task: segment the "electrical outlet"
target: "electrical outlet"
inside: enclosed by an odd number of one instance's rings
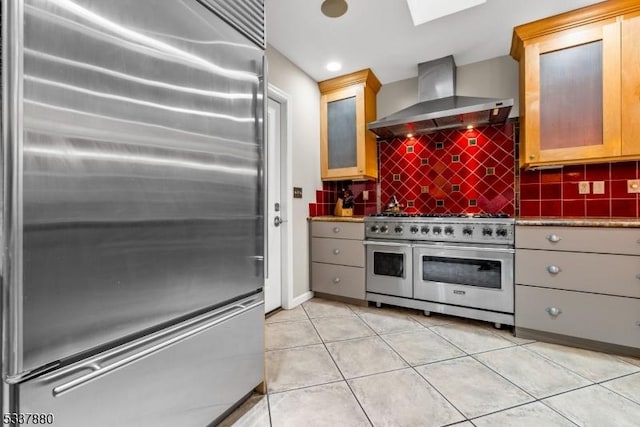
[[[369,191],[367,190],[363,190],[362,195],[363,202],[364,201],[368,201],[369,199]]]
[[[636,179],[632,180],[628,180],[627,183],[627,189],[628,193],[640,193],[640,180]]]
[[[605,194],[605,185],[604,181],[594,181],[593,184],[593,194]]]
[[[580,181],[578,184],[579,194],[590,194],[590,182],[588,181]]]

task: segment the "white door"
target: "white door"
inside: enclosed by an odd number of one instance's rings
[[[282,264],[281,260],[282,246],[282,231],[281,221],[284,221],[281,199],[281,127],[282,107],[280,103],[269,97],[267,111],[267,211],[266,215],[267,227],[266,279],[265,284],[265,311],[269,312],[282,306]]]

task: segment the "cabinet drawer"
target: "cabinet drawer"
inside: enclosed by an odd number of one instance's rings
[[[640,348],[640,299],[600,295],[570,291],[550,289],[517,285],[516,290],[516,298],[515,319],[516,327],[524,328],[576,337],[631,347]],[[550,315],[547,309],[557,308],[560,312],[556,316]]]
[[[640,257],[635,256],[534,250],[516,249],[515,274],[517,284],[563,289],[640,298]]]
[[[623,254],[640,255],[640,228],[611,228],[589,227],[556,227],[534,226],[516,226],[515,241],[516,248],[541,249],[565,251]]]
[[[364,267],[365,263],[365,252],[363,243],[359,240],[352,240],[314,237],[312,240],[312,261],[325,263],[338,264],[359,267]]]
[[[361,299],[365,299],[365,268],[344,266],[312,262],[312,290],[319,292],[353,298]]]
[[[311,224],[311,229],[312,237],[321,237],[334,238],[347,239],[364,240],[364,223],[334,222],[312,221]]]

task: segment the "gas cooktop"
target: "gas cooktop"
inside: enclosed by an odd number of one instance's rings
[[[460,213],[404,213],[384,212],[382,213],[377,213],[369,215],[371,217],[380,217],[403,218],[509,218],[510,216],[505,213],[476,213],[472,214]]]
[[[514,242],[514,230],[515,220],[507,214],[501,213],[454,214],[448,213],[441,214],[431,213],[423,214],[391,213],[386,212],[371,215],[365,218],[365,236],[367,240],[389,239],[403,241],[424,241],[503,245],[512,246]]]

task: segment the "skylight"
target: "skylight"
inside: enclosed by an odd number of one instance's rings
[[[407,1],[414,25],[415,26],[449,15],[477,6],[486,2],[486,0],[407,0]]]

